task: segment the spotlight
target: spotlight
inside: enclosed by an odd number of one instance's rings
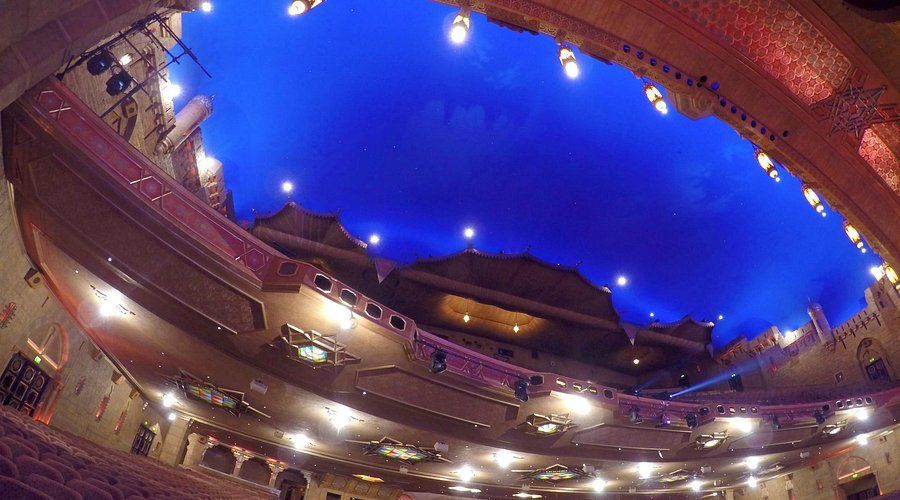
[[[759,458],[755,457],[747,457],[745,460],[745,464],[748,469],[752,470],[756,470],[759,466],[759,462],[760,462]]]
[[[461,481],[466,482],[470,482],[475,476],[475,472],[473,468],[468,465],[463,465],[457,472],[458,475]]]
[[[161,96],[164,101],[171,101],[182,94],[182,90],[181,86],[173,83],[169,82],[162,87],[160,92]]]
[[[108,51],[104,49],[99,52],[88,60],[86,65],[88,72],[92,75],[97,76],[111,68],[115,61],[114,56]]]
[[[520,330],[520,328],[518,324],[516,323],[513,328],[513,332],[516,333],[518,333]]]
[[[294,186],[292,182],[288,181],[284,181],[281,185],[281,190],[286,194],[290,194],[294,190]]]
[[[757,160],[761,168],[765,171],[768,176],[777,182],[780,182],[778,171],[775,167],[773,162],[767,154],[761,150],[757,150],[755,154]]]
[[[629,421],[633,424],[639,424],[643,422],[643,419],[641,418],[639,409],[635,405],[630,411]]]
[[[210,1],[203,1],[200,6],[201,11],[208,13],[212,11],[213,7],[212,2]]]
[[[753,421],[749,418],[736,418],[731,420],[731,424],[735,426],[738,430],[744,433],[750,433],[753,429]]]
[[[697,492],[701,491],[702,484],[699,480],[695,480],[690,483],[690,487],[692,491]]]
[[[773,430],[777,430],[781,428],[781,424],[780,423],[777,415],[773,415],[771,419],[771,423]]]
[[[607,485],[606,481],[600,478],[596,478],[591,484],[592,489],[596,492],[601,492],[605,489]]]
[[[447,355],[443,350],[437,349],[432,353],[431,357],[429,370],[434,374],[438,374],[445,371],[447,368],[446,359]]]
[[[170,412],[167,416],[167,420],[171,422],[172,421],[176,420],[177,416],[178,415],[174,412]]]
[[[868,443],[868,438],[865,434],[860,434],[855,438],[858,445],[862,446],[866,446]]]
[[[854,414],[857,420],[862,421],[866,421],[868,420],[870,415],[868,410],[864,408],[857,408],[854,412]]]
[[[572,394],[558,394],[564,399],[569,410],[578,415],[585,415],[591,412],[592,407],[589,401],[585,398],[581,396]]]
[[[313,8],[321,4],[325,0],[293,0],[288,8],[288,15],[295,16],[303,14],[307,12]]]
[[[500,468],[507,469],[515,458],[511,452],[504,450],[498,450],[494,455],[494,459],[497,464]]]
[[[464,43],[467,37],[468,32],[471,23],[470,18],[470,14],[468,9],[462,8],[455,17],[451,26],[449,34],[450,39],[453,43],[458,45]]]
[[[126,66],[130,64],[133,60],[133,56],[129,53],[125,53],[119,58],[118,63],[119,61],[120,66]]]
[[[380,236],[377,234],[371,234],[369,238],[369,243],[373,245],[378,245],[380,242]]]
[[[638,358],[634,358],[632,362],[635,365],[639,365],[640,363],[640,359]]]
[[[133,81],[133,79],[129,73],[123,70],[115,74],[108,79],[106,83],[106,92],[111,96],[115,96],[123,92],[129,88]]]
[[[679,376],[678,383],[678,385],[681,387],[687,388],[691,386],[690,379],[687,373],[685,372]]]
[[[890,283],[894,285],[895,289],[900,290],[900,276],[888,263],[883,263],[882,266],[885,275]]]
[[[471,319],[469,314],[466,312],[463,317],[463,321],[466,323],[468,323],[470,320]]]
[[[566,74],[569,78],[574,79],[578,77],[580,72],[575,56],[574,51],[567,44],[560,44],[558,52],[558,58]]]
[[[658,88],[647,82],[643,90],[648,100],[652,103],[656,110],[662,114],[667,114],[668,110],[667,105],[661,93]]]
[[[653,465],[649,463],[641,462],[636,467],[639,477],[643,479],[649,478],[652,474],[654,469]]]
[[[463,232],[463,234],[465,238],[470,240],[474,237],[475,233],[474,229],[471,227],[466,227]]]
[[[719,314],[717,318],[720,322],[721,321],[724,319],[724,315],[723,314]]]
[[[618,286],[624,286],[628,284],[628,280],[626,276],[622,275],[621,275],[617,277],[616,282]]]
[[[528,381],[524,379],[519,379],[514,383],[515,398],[523,402],[527,402],[529,398],[528,391]]]
[[[176,396],[170,392],[163,395],[162,399],[162,403],[164,407],[169,408],[173,406],[177,401]]]
[[[825,423],[826,419],[825,415],[819,410],[815,410],[817,411],[813,414],[815,421],[818,425],[821,425]]]
[[[753,476],[749,476],[747,480],[747,485],[751,488],[756,488],[758,484],[758,480]]]
[[[291,434],[286,435],[286,438],[293,443],[293,447],[297,450],[303,450],[303,449],[313,445],[313,441],[305,434],[301,433]]]
[[[696,415],[692,413],[688,413],[685,417],[685,421],[688,428],[691,429],[698,427],[699,423],[698,419]]]

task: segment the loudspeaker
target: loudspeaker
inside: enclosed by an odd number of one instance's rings
[[[42,284],[43,280],[43,275],[38,271],[33,268],[31,268],[26,274],[24,278],[31,288],[36,288]]]

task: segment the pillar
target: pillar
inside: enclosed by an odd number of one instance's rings
[[[250,456],[246,454],[242,451],[233,449],[232,452],[235,458],[235,464],[234,469],[231,474],[236,477],[239,477],[239,473],[241,468],[243,464]]]
[[[275,485],[277,477],[284,469],[283,465],[277,462],[270,462],[268,463],[270,470],[270,478],[268,484],[268,488],[275,488]]]
[[[159,458],[160,461],[168,465],[174,466],[178,464],[181,457],[181,453],[185,446],[189,427],[189,421],[179,417],[172,421],[165,436]]]
[[[187,448],[182,464],[188,467],[199,465],[202,460],[204,453],[208,449],[209,441],[206,436],[195,433],[190,433],[187,437]]]

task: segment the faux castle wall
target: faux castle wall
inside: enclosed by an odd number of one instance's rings
[[[13,353],[20,352],[31,360],[37,353],[28,343],[29,338],[40,346],[52,328],[65,333],[67,358],[57,372],[47,361],[38,365],[55,379],[60,388],[52,407],[49,423],[52,427],[84,437],[104,446],[128,451],[139,427],[145,420],[149,426],[158,425],[160,431],[151,448],[151,456],[158,456],[169,425],[163,415],[150,406],[143,410],[145,400],[140,396],[130,399],[133,388],[123,376],[117,384],[113,382],[114,368],[104,355],[98,353],[97,348],[47,287],[42,285],[32,289],[24,279],[32,265],[23,248],[15,214],[13,210],[11,188],[6,180],[0,155],[0,308],[14,302],[16,306],[15,316],[4,328],[0,328],[0,369],[4,368]],[[102,400],[108,394],[109,400],[105,411],[99,420],[96,416]],[[127,415],[118,433],[115,432],[116,421],[127,407]],[[57,361],[61,361],[56,349],[51,349],[49,356]],[[48,394],[42,401],[49,403],[54,394]]]
[[[891,432],[885,436],[873,439],[865,446],[857,445],[836,456],[825,459],[795,472],[760,483],[757,488],[742,487],[732,491],[734,500],[802,500],[845,499],[847,494],[842,488],[852,477],[839,482],[837,478],[847,470],[845,461],[857,457],[867,462],[871,469],[860,473],[860,478],[872,472],[875,476],[882,495],[900,491],[900,477],[897,473],[900,468],[900,438],[896,432]],[[793,497],[788,495],[789,486]]]

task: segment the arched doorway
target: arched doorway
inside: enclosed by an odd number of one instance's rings
[[[287,469],[278,474],[275,483],[275,488],[280,490],[279,500],[299,500],[304,498],[308,483],[303,473],[295,469]]]
[[[201,461],[201,465],[229,475],[233,472],[236,462],[236,460],[231,450],[227,447],[223,445],[217,445],[206,450]]]
[[[870,338],[864,338],[860,343],[857,349],[857,359],[866,381],[876,382],[886,382],[894,379],[893,373],[884,349],[879,340]]]
[[[253,457],[246,460],[242,465],[238,475],[242,479],[262,485],[267,485],[268,483],[271,472],[269,466],[265,461],[257,457]]]
[[[870,464],[863,458],[856,456],[847,456],[840,464],[837,471],[837,480],[842,496],[850,500],[860,500],[868,498],[873,498],[881,494],[876,477]]]

